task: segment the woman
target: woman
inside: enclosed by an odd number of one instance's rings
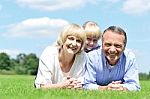
[[[39,66],[37,75],[35,80],[35,84],[36,88],[82,88],[83,76],[85,72],[85,68],[86,56],[84,50],[83,52],[84,47],[85,39],[86,41],[86,36],[82,27],[76,24],[69,24],[68,26],[64,27],[63,31],[60,34],[58,38],[56,46],[48,46],[43,52],[40,58],[39,62]]]

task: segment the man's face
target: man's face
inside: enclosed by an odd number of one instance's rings
[[[107,59],[109,64],[111,65],[115,65],[118,61],[120,56],[124,50],[125,45],[124,42],[125,38],[124,35],[117,34],[112,32],[113,31],[106,31],[105,35],[104,33],[102,44],[104,54],[105,52],[106,58]]]

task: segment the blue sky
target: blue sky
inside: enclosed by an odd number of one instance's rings
[[[137,62],[139,65],[139,71],[148,73],[150,70],[150,62],[149,58],[150,54],[149,49],[150,51],[150,0],[0,0],[0,52],[5,52],[12,57],[14,57],[20,53],[27,53],[25,54],[34,53],[39,57],[46,46],[51,45],[56,39],[59,33],[63,26],[69,23],[76,23],[80,25],[87,21],[93,21],[97,22],[100,27],[102,31],[111,25],[116,25],[121,27],[127,32],[128,38],[127,48],[132,49],[135,53],[137,57]]]

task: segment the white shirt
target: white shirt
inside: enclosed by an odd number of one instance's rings
[[[68,75],[75,78],[81,80],[82,83],[83,81],[83,76],[85,72],[86,55],[85,52],[82,52],[76,55],[75,60],[69,72],[68,72],[66,76],[66,74],[65,75],[62,71],[59,64],[58,55],[58,48],[54,46],[48,46],[43,52],[40,58],[39,63],[38,72],[35,80],[35,84],[36,88],[40,88],[40,85],[43,84],[49,83],[56,84],[60,82],[61,82],[66,79],[66,77]]]

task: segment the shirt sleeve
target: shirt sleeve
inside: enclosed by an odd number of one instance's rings
[[[126,70],[124,77],[125,83],[124,81],[123,87],[127,88],[129,91],[134,91],[132,90],[136,91],[140,90],[141,86],[140,88],[139,79],[138,66],[137,67],[135,55],[131,52],[129,52],[127,57],[127,61],[126,66],[127,67]]]
[[[96,80],[96,67],[93,66],[97,66],[91,61],[95,58],[90,56],[89,58],[87,54],[87,59],[86,68],[86,72],[84,78],[84,84],[83,88],[85,89],[89,89],[94,90],[98,89],[99,85],[97,85]]]
[[[41,84],[52,83],[52,79],[51,81],[52,77],[52,69],[53,65],[52,67],[54,60],[53,59],[54,55],[53,57],[49,51],[49,48],[48,48],[44,50],[40,58],[39,63],[38,71],[35,81],[35,86],[36,88],[40,88],[40,86]]]
[[[79,53],[76,57],[75,62],[72,67],[70,71],[70,75],[71,75],[76,78],[80,81],[81,81],[82,84],[84,84],[84,76],[85,72],[86,68],[85,70],[86,57],[86,53],[84,52]]]

